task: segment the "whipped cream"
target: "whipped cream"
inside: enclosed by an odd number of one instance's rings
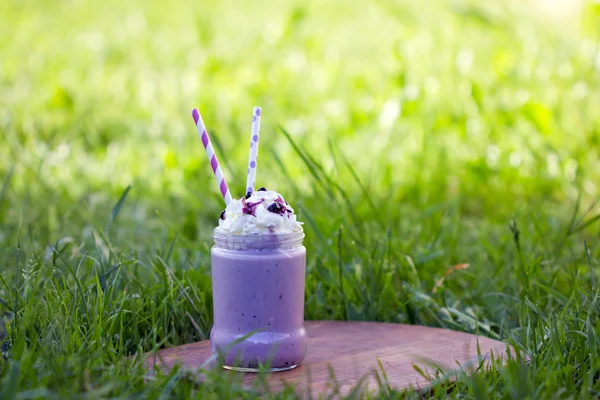
[[[222,233],[231,234],[249,234],[288,233],[302,231],[301,223],[296,220],[296,216],[293,209],[283,198],[279,193],[271,190],[259,190],[253,192],[249,199],[244,197],[238,200],[232,200],[222,214],[217,231]]]

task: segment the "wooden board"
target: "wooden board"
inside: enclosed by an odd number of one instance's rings
[[[378,359],[382,364],[391,387],[399,389],[410,387],[424,388],[429,382],[418,373],[413,364],[432,373],[437,365],[446,371],[456,370],[459,365],[466,367],[478,362],[477,347],[478,343],[482,357],[489,357],[491,351],[495,357],[506,359],[508,347],[504,343],[484,337],[445,329],[388,323],[323,321],[306,321],[305,325],[309,338],[308,353],[303,363],[294,370],[269,374],[269,387],[274,390],[282,388],[285,383],[297,385],[297,389],[308,395],[331,392],[332,383],[328,366],[332,367],[342,393],[347,393],[361,377],[365,377],[363,388],[378,389],[374,371],[380,371]],[[195,343],[161,350],[155,354],[148,354],[145,365],[152,372],[157,365],[164,371],[168,371],[177,363],[181,363],[183,368],[196,371],[211,357],[209,341]],[[250,386],[256,374],[248,373],[243,377],[245,382]],[[227,372],[233,374],[243,374],[239,372]]]

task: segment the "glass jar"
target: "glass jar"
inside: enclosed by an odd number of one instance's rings
[[[258,371],[261,364],[271,371],[278,371],[292,369],[301,363],[305,356],[307,348],[307,336],[303,325],[306,258],[306,250],[302,243],[304,236],[303,231],[281,234],[228,235],[215,230],[214,235],[215,244],[211,252],[214,323],[210,337],[212,352],[222,351],[225,368],[247,372]]]

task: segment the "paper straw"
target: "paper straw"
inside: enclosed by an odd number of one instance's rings
[[[251,133],[250,140],[250,145],[249,156],[246,192],[251,194],[254,191],[256,175],[257,163],[257,159],[259,140],[260,123],[261,115],[261,107],[254,107],[253,112]]]
[[[213,171],[221,192],[227,206],[232,201],[233,200],[219,164],[203,121],[197,108],[192,110],[192,115],[196,124],[197,129],[200,136]]]

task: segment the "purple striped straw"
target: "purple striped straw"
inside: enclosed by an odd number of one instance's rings
[[[197,129],[200,136],[210,162],[214,174],[219,185],[220,191],[227,205],[233,200],[219,164],[203,121],[197,108],[192,110],[192,115],[196,124]]]
[[[261,114],[261,107],[254,107],[253,112],[251,133],[250,140],[249,161],[248,165],[247,184],[247,193],[253,193],[255,185],[257,162],[258,147],[259,141],[259,137]]]

